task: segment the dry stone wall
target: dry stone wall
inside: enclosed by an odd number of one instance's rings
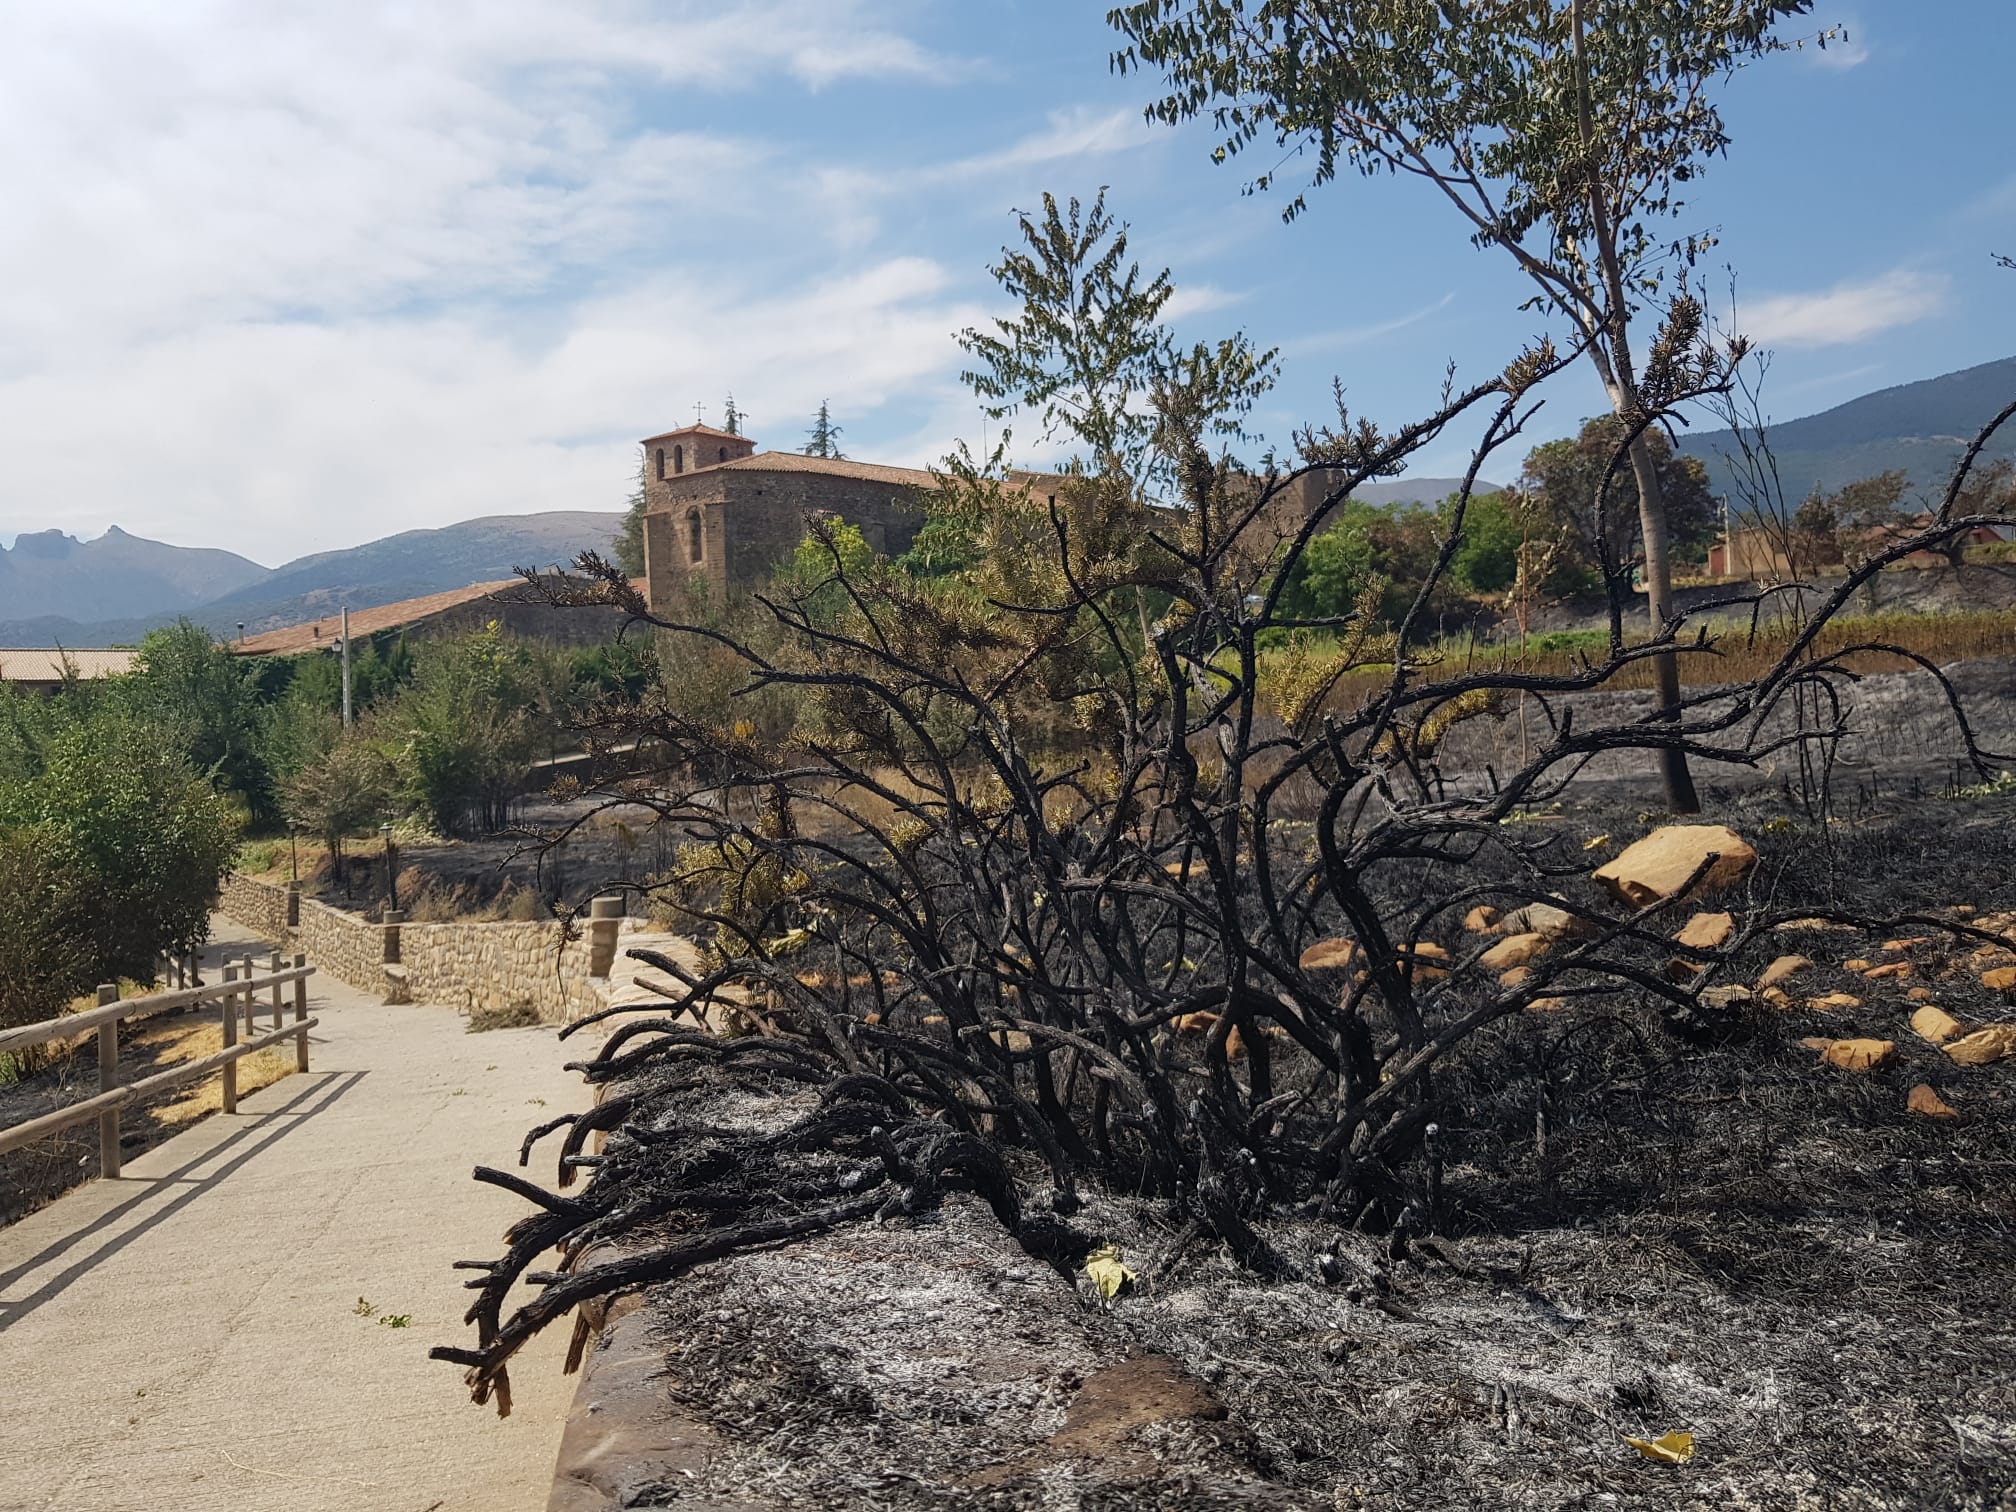
[[[566,1022],[607,1005],[610,979],[590,975],[590,945],[586,932],[563,945],[558,922],[523,922],[377,925],[308,898],[298,900],[298,925],[287,927],[287,889],[234,874],[225,879],[218,909],[288,951],[305,953],[310,963],[349,985],[386,996],[388,1002],[427,1002],[469,1010],[504,1010],[528,1005],[546,1022]]]

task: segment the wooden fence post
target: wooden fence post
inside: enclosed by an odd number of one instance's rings
[[[249,1040],[255,1036],[256,993],[248,986],[241,993],[244,1024],[243,1037]],[[241,980],[248,982],[257,974],[254,957],[248,954],[241,958]]]
[[[273,1014],[273,1026],[276,1031],[282,1027],[283,1019],[283,1001],[282,984],[275,982],[271,988],[271,1006]],[[283,969],[283,957],[277,948],[271,951],[269,972],[276,975]]]
[[[99,1115],[100,1176],[116,1180],[121,1174],[120,1115],[116,1108]],[[111,1092],[118,1087],[118,1024],[116,1020],[98,1026],[97,1039],[100,1093]],[[102,1006],[118,1001],[119,989],[116,983],[98,985],[97,1002]]]
[[[220,1001],[220,1023],[222,1046],[227,1049],[237,1043],[237,1022],[238,1008],[235,991],[226,990]],[[227,1114],[235,1114],[237,1103],[237,1061],[225,1063],[222,1069],[222,1111]],[[238,969],[226,963],[223,967],[223,981],[227,984],[236,982]]]
[[[304,1022],[307,1015],[307,986],[305,977],[297,977],[293,985],[294,999],[294,1016],[296,1024],[301,1026],[296,1030],[297,1070],[304,1073],[309,1070],[309,1058],[308,1035]],[[293,968],[300,971],[306,967],[306,955],[297,952],[292,959]]]

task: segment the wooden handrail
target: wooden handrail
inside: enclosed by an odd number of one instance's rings
[[[221,1070],[223,1077],[222,1107],[225,1114],[236,1112],[236,1061],[290,1037],[296,1042],[296,1069],[308,1071],[308,1030],[320,1022],[307,1014],[306,979],[316,971],[297,953],[293,966],[255,977],[249,956],[243,959],[244,976],[227,964],[218,984],[117,1000],[115,985],[99,987],[99,1007],[0,1033],[0,1053],[97,1031],[100,1093],[75,1104],[0,1130],[0,1154],[71,1127],[96,1120],[100,1126],[100,1175],[116,1179],[121,1171],[119,1111],[150,1096]],[[118,1023],[212,1001],[219,1002],[223,1050],[121,1087],[117,1085]],[[264,1035],[253,1036],[254,993],[271,988],[274,1028]],[[281,986],[293,983],[293,1022],[282,1028]],[[237,1031],[241,1001],[247,1037],[240,1042]]]
[[[319,1018],[311,1016],[277,1030],[147,1078],[92,1097],[71,1106],[0,1130],[0,1154],[71,1127],[96,1120],[103,1114],[114,1113],[145,1098],[218,1071],[246,1055],[270,1047],[319,1024]]]
[[[276,986],[313,976],[318,968],[303,965],[260,976],[122,1000],[80,1012],[0,1032],[0,1054],[82,1034],[102,1024],[141,1017],[216,1000],[228,995],[235,998],[254,990]]]

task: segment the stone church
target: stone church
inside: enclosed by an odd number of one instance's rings
[[[645,439],[645,548],[648,595],[653,604],[667,603],[686,581],[698,575],[719,590],[745,590],[770,575],[803,539],[809,514],[835,513],[859,529],[874,552],[894,556],[908,549],[924,517],[924,499],[936,486],[929,471],[758,449],[750,438],[696,423]]]

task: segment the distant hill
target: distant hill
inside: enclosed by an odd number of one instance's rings
[[[0,645],[90,647],[132,643],[147,631],[184,614],[221,636],[232,636],[241,622],[248,633],[298,623],[347,607],[367,608],[510,576],[515,567],[564,565],[585,549],[607,552],[623,520],[619,512],[555,511],[528,515],[484,517],[437,529],[407,531],[349,549],[314,554],[269,570],[222,552],[188,552],[189,556],[226,558],[252,570],[232,578],[208,562],[219,590],[195,600],[144,608],[99,586],[51,605],[48,600],[19,601],[32,612],[23,614],[1,580]],[[77,615],[78,608],[116,607],[133,611],[116,618]],[[164,553],[185,551],[113,532],[124,540]],[[43,543],[51,533],[21,537],[21,543]]]
[[[191,617],[223,634],[242,622],[249,632],[294,624],[334,612],[346,605],[355,610],[509,577],[516,567],[564,565],[585,550],[608,551],[623,521],[619,512],[555,511],[528,515],[484,517],[441,528],[404,532],[348,549],[315,554],[289,562],[256,583],[210,601]]]
[[[85,542],[56,530],[20,534],[12,548],[0,548],[0,607],[10,620],[56,617],[89,622],[115,613],[122,618],[177,613],[258,584],[271,570],[226,550],[179,547],[134,536],[114,526],[99,538]]]
[[[2016,356],[1936,377],[1877,391],[1815,415],[1769,426],[1768,435],[1788,502],[1795,504],[1813,490],[1826,492],[1890,469],[1904,470],[1916,488],[1929,492],[1943,489],[1959,456],[1984,423],[2016,397]],[[1729,470],[1720,458],[1735,448],[1729,430],[1683,435],[1678,449],[1703,460],[1718,492],[1729,488]],[[2016,421],[1996,437],[1984,457],[2016,457]]]
[[[1439,504],[1443,499],[1459,491],[1463,482],[1462,478],[1404,477],[1398,479],[1364,484],[1353,490],[1352,497],[1365,504],[1381,506],[1393,503]],[[1479,496],[1500,492],[1503,486],[1479,479],[1472,493]]]

